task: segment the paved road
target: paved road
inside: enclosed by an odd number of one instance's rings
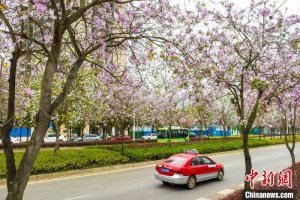
[[[124,200],[177,200],[196,200],[217,199],[223,195],[232,192],[235,188],[240,187],[243,182],[244,170],[243,152],[236,152],[234,153],[228,153],[223,155],[211,156],[215,161],[223,163],[225,167],[225,176],[223,182],[213,181],[200,182],[194,190],[188,190],[181,186],[167,186],[154,179],[153,174],[154,170],[154,166],[118,172],[64,179],[48,181],[37,183],[29,184],[25,192],[24,200],[79,200]],[[262,169],[277,171],[286,167],[290,164],[291,160],[288,151],[284,145],[278,145],[276,146],[268,147],[251,151],[253,166],[256,170],[261,172]],[[295,151],[297,161],[300,161],[300,144],[297,144]],[[5,199],[7,189],[3,188],[0,191],[0,200]]]

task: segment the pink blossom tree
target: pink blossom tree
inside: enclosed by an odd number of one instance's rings
[[[172,25],[177,16],[172,13],[177,12],[178,8],[172,8],[167,1],[160,0],[148,2],[134,2],[134,0],[93,0],[86,4],[84,1],[68,1],[36,0],[32,1],[26,0],[5,1],[7,10],[0,11],[1,18],[4,23],[0,30],[11,38],[7,41],[15,47],[11,51],[9,92],[8,107],[7,111],[8,115],[7,119],[4,123],[5,127],[1,129],[1,138],[5,144],[5,153],[7,164],[7,184],[8,194],[7,199],[22,199],[34,162],[42,143],[50,121],[55,111],[67,96],[74,81],[77,77],[79,69],[86,65],[105,71],[105,63],[120,51],[130,49],[130,44],[135,44],[139,41],[161,42],[170,37],[163,30]],[[23,42],[31,44],[26,50],[32,52],[32,56],[38,58],[42,78],[40,82],[40,95],[34,131],[28,146],[21,161],[18,170],[14,163],[14,155],[10,143],[9,133],[14,121],[15,85],[15,76],[19,58],[24,49],[21,49]],[[52,85],[60,70],[65,64],[66,58],[69,64],[65,74],[62,79],[62,86],[59,94],[54,94]]]
[[[197,64],[190,66],[189,70],[202,73],[206,79],[206,83],[216,88],[215,91],[222,88],[232,96],[231,101],[235,107],[243,139],[243,143],[245,162],[246,174],[250,174],[252,166],[251,157],[249,152],[248,135],[257,117],[258,110],[262,106],[267,105],[275,95],[288,89],[291,85],[286,85],[285,83],[294,67],[296,60],[294,54],[289,52],[287,44],[299,35],[295,31],[300,20],[299,16],[295,15],[286,17],[282,14],[277,4],[270,1],[253,1],[247,8],[241,9],[235,9],[234,4],[225,1],[222,5],[224,10],[219,11],[215,10],[209,11],[204,22],[196,43],[192,44],[195,49],[193,56],[189,56],[189,59]],[[250,189],[249,182],[245,182],[245,189]],[[200,28],[198,23],[191,32]],[[203,8],[199,8],[199,12],[203,12]],[[197,77],[193,80],[199,81]]]
[[[281,113],[281,122],[282,130],[284,135],[285,141],[286,146],[291,156],[292,163],[293,177],[293,185],[297,184],[296,167],[296,163],[294,149],[295,151],[296,132],[297,122],[299,127],[299,119],[298,110],[300,103],[300,90],[299,83],[298,85],[284,93],[280,94],[276,97],[276,101],[279,109]],[[292,143],[290,146],[288,138],[288,134],[292,136]]]

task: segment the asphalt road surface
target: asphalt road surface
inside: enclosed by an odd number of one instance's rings
[[[155,180],[153,175],[155,166],[134,169],[123,171],[78,177],[53,180],[34,183],[30,183],[25,191],[24,200],[115,200],[153,200],[200,200],[217,199],[231,192],[235,189],[242,186],[244,174],[244,160],[242,152],[233,152],[210,157],[214,160],[221,163],[225,166],[225,175],[224,180],[220,182],[213,180],[198,183],[195,189],[191,190],[187,190],[184,186],[170,186],[162,184],[160,181]],[[272,170],[276,173],[279,170],[288,167],[291,162],[291,158],[284,144],[274,146],[251,150],[253,168],[261,173],[263,169],[268,171]],[[300,144],[297,144],[295,149],[296,161],[300,162]],[[6,188],[0,188],[0,200],[5,199],[6,195]]]

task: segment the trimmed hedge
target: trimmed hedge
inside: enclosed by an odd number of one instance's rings
[[[87,149],[76,149],[60,150],[56,156],[53,156],[53,150],[44,150],[39,153],[35,162],[32,172],[32,174],[37,174],[48,173],[78,169],[109,166],[124,163],[128,163],[130,159],[123,157],[117,152],[104,149],[97,148],[91,149],[85,148]],[[4,178],[6,173],[6,168],[4,155],[2,152],[0,155],[0,178]],[[19,164],[23,155],[23,152],[16,152],[15,155],[17,165]]]
[[[163,159],[168,157],[174,154],[183,152],[184,149],[191,149],[196,148],[200,154],[204,154],[227,151],[242,149],[243,145],[241,140],[233,140],[224,142],[220,141],[206,141],[200,145],[200,143],[182,144],[177,145],[172,143],[171,148],[166,144],[165,146],[157,146],[146,148],[133,147],[129,148],[125,148],[125,156],[129,158],[131,162],[140,162],[150,160],[154,160]],[[275,138],[277,139],[273,139],[249,140],[249,147],[256,147],[272,145],[277,144],[281,144],[285,143],[283,139]],[[120,146],[116,146],[113,150],[121,152]],[[297,140],[300,141],[300,139]]]
[[[121,145],[109,146],[98,146],[87,147],[80,149],[71,149],[59,150],[58,155],[53,157],[53,150],[41,150],[35,162],[32,172],[32,174],[37,174],[48,173],[71,170],[107,166],[124,163],[135,162],[139,162],[153,160],[164,159],[174,154],[183,152],[184,149],[191,149],[195,148],[202,154],[242,149],[242,140],[230,140],[228,141],[203,141],[203,143],[193,142],[182,144],[177,144],[173,143],[169,147],[168,144],[161,144],[157,146],[149,145],[150,146],[138,145],[125,147],[125,156],[121,156]],[[256,140],[258,139],[249,140],[249,146],[252,147],[264,146],[284,143],[283,139],[276,138],[274,139],[266,139]],[[5,178],[6,170],[4,154],[0,152],[0,178]],[[16,165],[18,165],[23,155],[23,152],[15,152]],[[300,141],[300,137],[296,140]]]

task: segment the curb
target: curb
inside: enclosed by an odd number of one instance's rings
[[[158,160],[154,161],[151,161],[135,163],[122,164],[103,167],[94,168],[78,170],[74,170],[62,172],[51,173],[47,174],[31,175],[29,179],[29,182],[36,182],[55,179],[74,178],[74,177],[83,176],[94,175],[106,173],[110,173],[124,171],[135,169],[142,168],[150,167],[157,164],[158,163],[162,162],[162,160]],[[206,154],[205,155],[211,156],[211,157],[230,154],[239,153],[243,153],[243,149],[238,150],[228,151],[214,153]],[[250,148],[250,152],[263,149],[276,148],[276,147],[286,145],[284,144],[277,144],[279,145],[261,146],[263,147]],[[6,179],[0,179],[0,185],[1,187],[6,186]]]

